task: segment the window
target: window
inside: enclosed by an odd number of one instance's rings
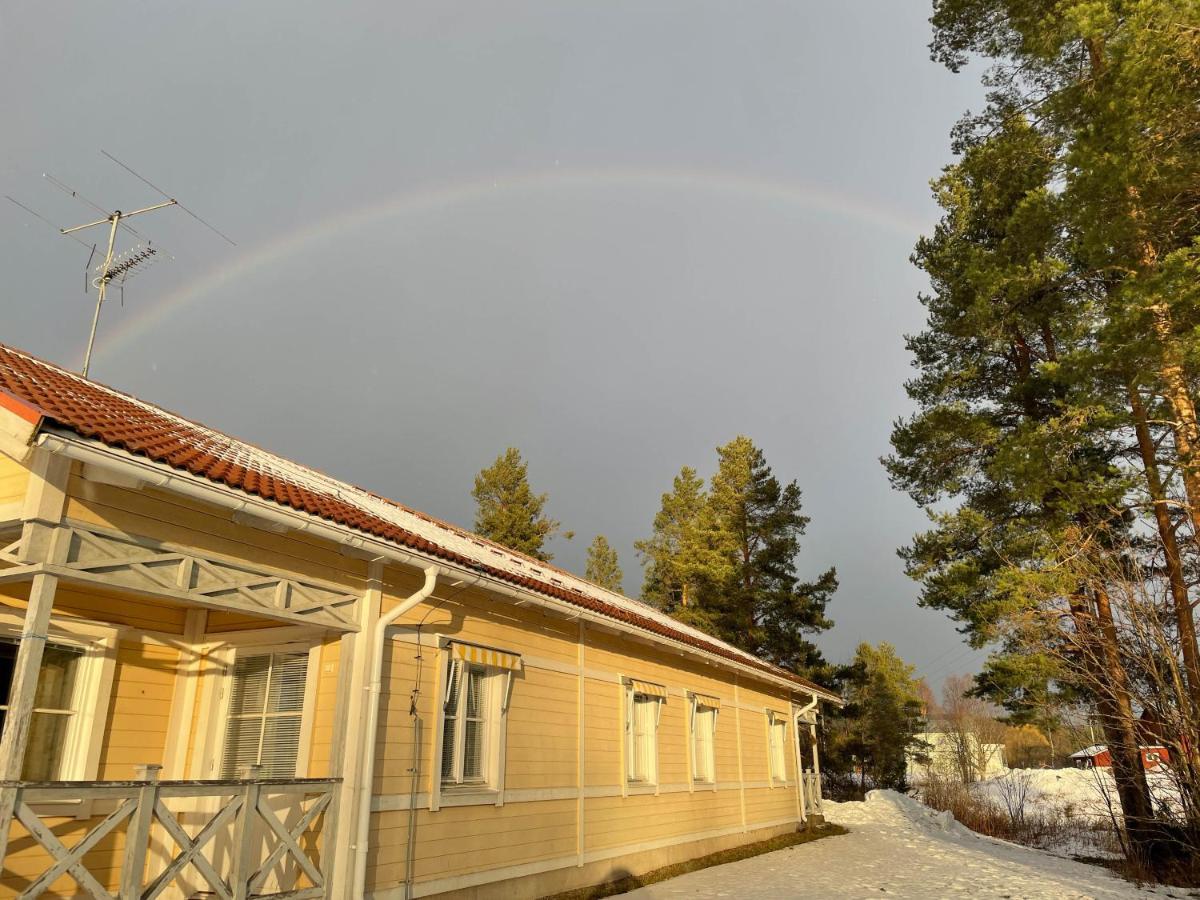
[[[77,774],[70,771],[69,750],[73,743],[80,707],[79,685],[84,653],[81,648],[48,644],[44,649],[36,690],[21,779],[36,781],[67,780]],[[0,730],[7,716],[18,647],[17,642],[5,640],[0,643]]]
[[[228,716],[220,777],[227,779],[244,778],[247,765],[261,765],[260,776],[266,778],[295,778],[300,744],[309,651],[239,655],[233,668]]]
[[[505,721],[513,673],[521,668],[519,654],[468,644],[450,642],[445,645],[446,659],[442,716],[435,752],[440,755],[440,777],[431,796],[431,810],[436,810],[442,802],[441,791],[456,795],[447,801],[456,804],[486,802],[503,803],[505,735]]]
[[[719,703],[718,699],[701,695],[693,695],[691,699],[692,763],[693,781],[706,784],[715,782],[715,760],[714,743]]]
[[[625,685],[626,705],[625,733],[626,741],[626,775],[628,783],[657,784],[657,735],[661,706],[666,697],[666,689],[660,685],[630,679]]]
[[[490,776],[487,752],[494,720],[492,695],[496,688],[496,679],[486,666],[452,661],[449,670],[443,723],[441,777],[444,786],[461,785],[488,785]]]
[[[767,710],[770,779],[774,782],[781,782],[786,781],[785,749],[786,743],[786,718],[777,712]]]

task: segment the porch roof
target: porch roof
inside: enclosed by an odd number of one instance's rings
[[[646,632],[694,647],[711,656],[750,667],[837,702],[836,694],[683,624],[644,603],[604,589],[585,580],[361,488],[333,478],[10,347],[0,344],[0,402],[20,415],[40,417],[39,429],[54,425],[107,446],[166,465],[218,484],[376,538],[436,560],[441,560],[596,613],[633,632]]]

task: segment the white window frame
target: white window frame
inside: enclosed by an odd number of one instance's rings
[[[623,695],[623,718],[624,730],[622,743],[624,770],[623,786],[625,793],[645,791],[657,793],[659,785],[659,734],[664,698],[636,691],[632,679],[623,678],[621,684]],[[635,758],[635,730],[636,708],[639,703],[655,703],[653,732],[648,739],[647,755],[648,771],[640,778],[632,771]]]
[[[438,635],[439,645],[435,700],[437,713],[432,741],[429,806],[430,811],[436,811],[444,806],[487,805],[504,806],[507,720],[511,702],[513,670],[459,659],[452,656],[451,645],[470,643]],[[485,672],[483,701],[488,705],[484,741],[483,777],[481,781],[463,782],[442,782],[442,757],[447,705],[452,678],[459,679],[459,710],[465,710],[465,694],[460,687],[469,667],[483,668]],[[460,772],[463,762],[461,749],[465,738],[465,728],[455,728],[456,742],[455,769]],[[517,653],[471,644],[482,649],[519,657]]]
[[[262,644],[252,640],[235,641],[214,651],[209,657],[219,670],[210,681],[210,689],[214,695],[210,700],[207,731],[208,735],[201,778],[219,780],[224,757],[227,725],[232,697],[234,667],[239,656],[254,656],[272,653],[288,653],[307,652],[308,656],[296,767],[294,778],[303,778],[308,776],[312,734],[320,672],[321,639],[314,637],[291,642]]]
[[[715,742],[720,709],[703,703],[697,695],[691,694],[689,698],[689,737],[692,785],[716,789],[716,749]],[[700,751],[698,723],[704,713],[711,714],[711,728],[708,738],[708,768],[709,774],[707,778],[700,777],[698,764]]]
[[[52,617],[47,630],[47,643],[83,651],[75,677],[71,705],[74,710],[67,732],[60,770],[60,780],[79,781],[96,781],[107,722],[121,628],[92,621]],[[91,815],[92,802],[76,800],[37,805],[38,814],[71,816],[83,818]],[[19,641],[24,629],[24,615],[16,611],[0,610],[0,636],[7,641]]]
[[[786,760],[787,726],[788,717],[775,710],[767,708],[765,714],[767,731],[768,781],[772,787],[787,785],[787,778]],[[782,732],[777,739],[775,729],[782,727]]]

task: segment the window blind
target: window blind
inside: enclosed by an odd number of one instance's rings
[[[308,658],[307,651],[239,656],[234,667],[221,777],[229,779],[243,777],[247,766],[257,764],[261,766],[260,775],[266,778],[290,778],[296,775]]]

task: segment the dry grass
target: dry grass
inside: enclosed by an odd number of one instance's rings
[[[698,870],[744,859],[829,837],[848,833],[846,829],[834,824],[827,824],[812,830],[803,830],[782,835],[763,841],[739,846],[650,871],[640,876],[629,875],[610,882],[551,895],[542,900],[595,900],[620,894]]]
[[[920,799],[931,808],[950,811],[956,820],[976,832],[1038,849],[1060,852],[1067,851],[1076,856],[1116,858],[1122,854],[1121,838],[1110,824],[1090,822],[1071,814],[1071,809],[1031,810],[1023,796],[1012,798],[1003,805],[977,796],[961,783],[951,779],[932,779],[920,787]]]
[[[1178,853],[1179,845],[1173,848],[1177,852],[1165,852],[1154,868],[1128,856],[1121,831],[1111,822],[1090,821],[1076,815],[1071,808],[1032,810],[1017,785],[1001,804],[976,796],[963,784],[951,779],[932,779],[920,787],[919,797],[927,806],[940,811],[949,810],[955,819],[973,831],[1026,846],[1070,856],[1079,861],[1103,866],[1137,883],[1161,883],[1184,887],[1200,887],[1200,858],[1189,852]]]

